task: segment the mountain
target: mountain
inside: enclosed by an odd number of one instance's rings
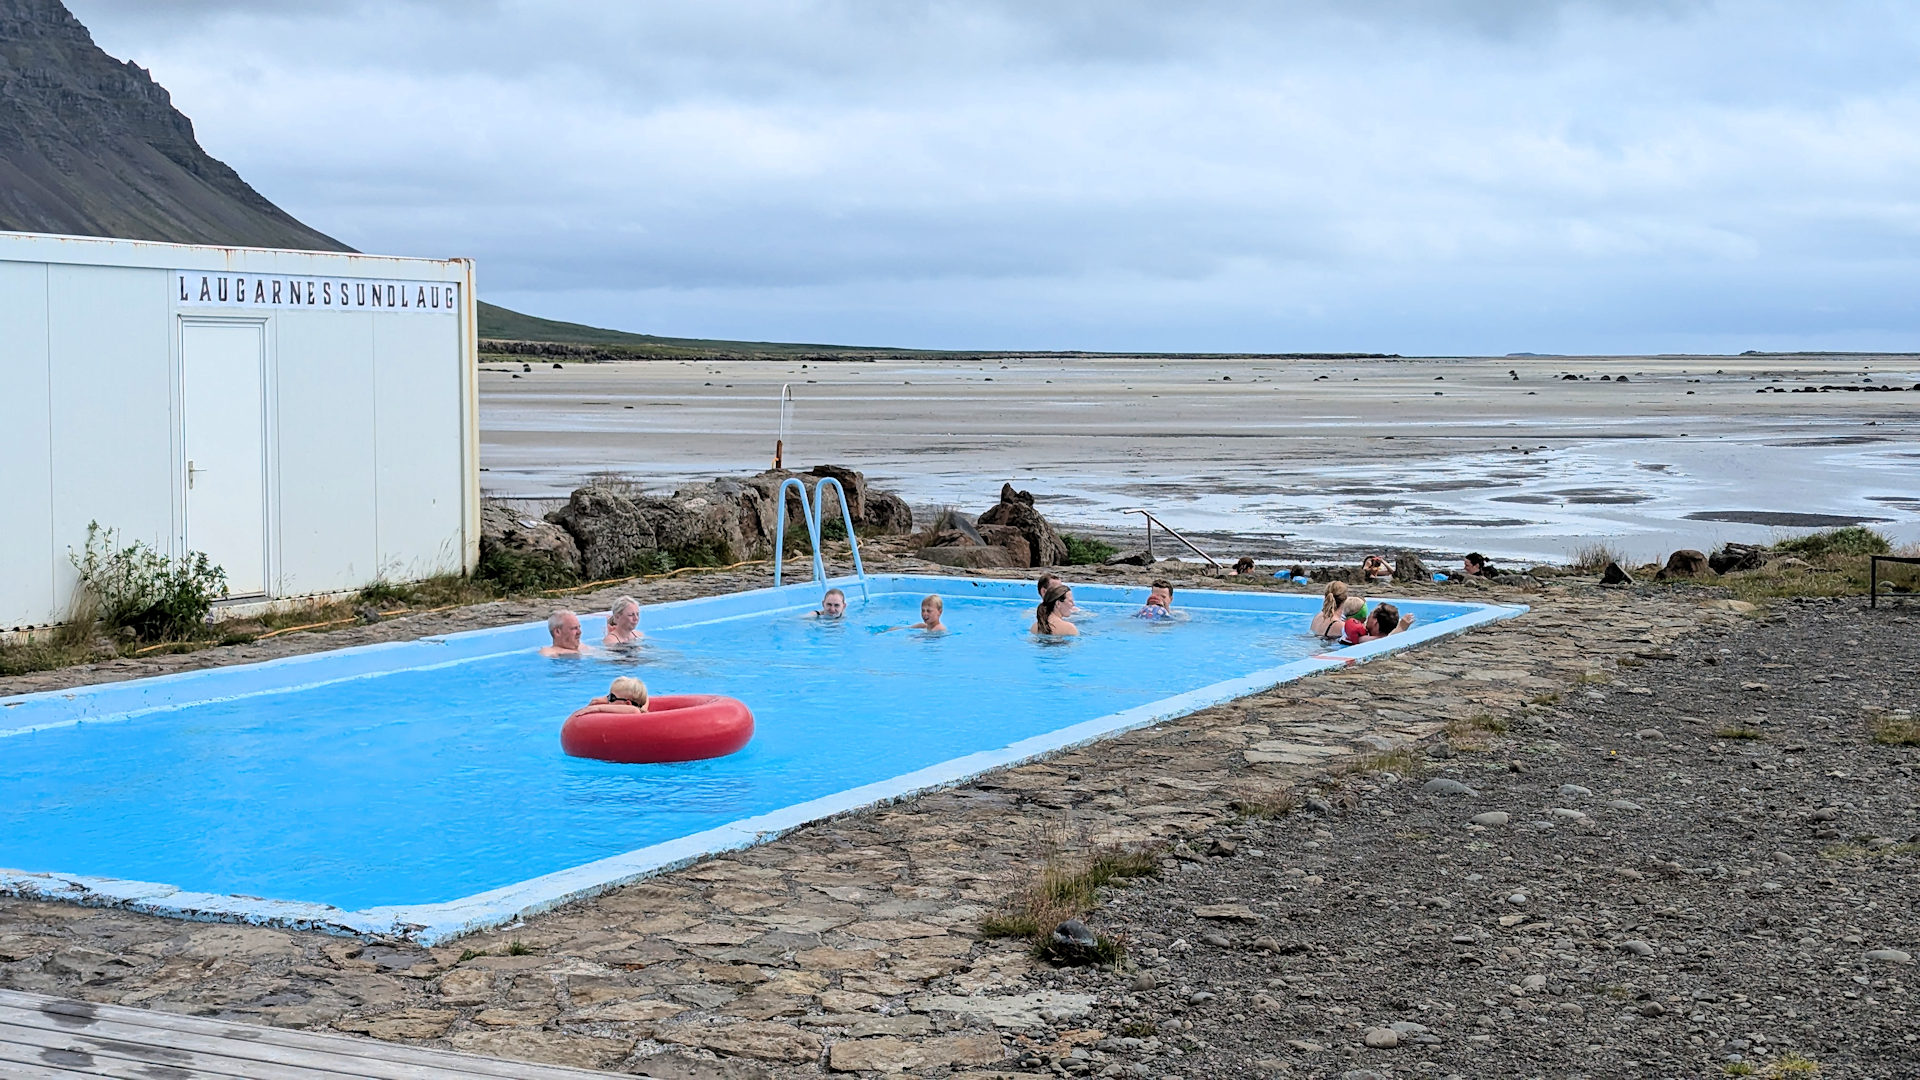
[[[0,0],[0,230],[103,236],[194,243],[339,251],[352,250],[279,209],[196,143],[192,122],[172,106],[169,93],[135,63],[117,61],[96,45],[85,27],[57,0]]]

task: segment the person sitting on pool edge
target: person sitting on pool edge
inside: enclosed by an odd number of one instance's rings
[[[624,704],[633,706],[644,712],[649,711],[649,693],[645,684],[638,677],[622,676],[614,679],[606,696],[591,699],[589,705],[616,704]]]
[[[829,589],[824,593],[821,608],[811,613],[809,617],[820,620],[839,620],[844,617],[846,610],[846,598],[844,592],[837,587]]]
[[[1255,571],[1255,560],[1249,556],[1242,556],[1236,561],[1232,572],[1234,576],[1243,576],[1252,575]]]
[[[585,652],[581,640],[582,629],[578,616],[569,610],[561,609],[551,614],[546,621],[553,643],[540,649],[540,655],[548,657],[580,656]]]
[[[1378,582],[1390,580],[1393,576],[1393,569],[1381,555],[1373,554],[1365,557],[1361,568],[1363,573],[1369,580]]]
[[[640,618],[640,607],[637,601],[628,595],[616,599],[610,608],[603,643],[609,646],[627,645],[639,642],[645,636],[637,630]]]
[[[1415,617],[1410,614],[1402,617],[1394,604],[1383,602],[1374,607],[1365,620],[1352,618],[1346,620],[1341,645],[1355,645],[1387,637],[1392,634],[1405,631],[1414,623]]]
[[[1033,633],[1045,636],[1078,636],[1078,628],[1067,618],[1074,613],[1075,607],[1070,587],[1064,584],[1057,584],[1050,588],[1036,608]]]
[[[921,623],[889,628],[889,633],[893,630],[919,630],[943,634],[947,630],[942,621],[944,606],[943,598],[936,594],[925,596],[920,604]]]
[[[1153,620],[1169,619],[1173,616],[1172,601],[1173,588],[1170,582],[1164,579],[1156,579],[1151,585],[1149,595],[1143,607],[1135,613],[1134,618]]]

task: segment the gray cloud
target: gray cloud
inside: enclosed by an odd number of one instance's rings
[[[1444,0],[1272,3],[719,1],[695,4],[367,2],[322,6],[72,0],[106,49],[151,66],[215,152],[293,213],[365,250],[476,255],[488,295],[548,314],[665,333],[957,345],[1428,351],[1913,346],[1920,315],[1889,286],[1920,268],[1920,82],[1911,66],[1920,13],[1893,3]]]

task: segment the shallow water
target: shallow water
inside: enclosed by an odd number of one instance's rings
[[[987,508],[1004,480],[1033,491],[1050,517],[1066,525],[1118,531],[1139,527],[1121,508],[1146,505],[1175,527],[1255,538],[1264,554],[1408,545],[1437,551],[1481,549],[1503,558],[1558,559],[1598,539],[1643,560],[1730,540],[1762,542],[1797,533],[1772,514],[1816,513],[1869,522],[1902,542],[1920,542],[1920,391],[1777,393],[1773,390],[1826,385],[1913,387],[1920,379],[1915,357],[1533,357],[1342,360],[1051,358],[960,365],[946,360],[826,364],[669,362],[589,365],[482,374],[483,488],[492,495],[560,497],[595,471],[613,471],[655,487],[766,468],[778,433],[778,388],[790,382],[796,400],[787,460],[849,463],[921,507]]]
[[[845,622],[821,623],[785,614],[749,616],[653,630],[637,654],[551,661],[522,650],[102,722],[88,722],[0,738],[0,867],[169,883],[189,890],[322,902],[348,909],[452,899],[653,844],[1172,696],[1310,655],[1305,614],[1200,608],[1169,624],[1133,619],[1133,605],[1092,604],[1080,639],[1042,642],[1031,635],[1028,601],[950,597],[944,635],[877,629],[918,621],[918,595],[895,595],[853,601]],[[740,698],[756,712],[757,734],[744,751],[723,759],[673,765],[617,765],[567,758],[558,747],[560,721],[619,674],[639,674],[655,693],[718,693]]]

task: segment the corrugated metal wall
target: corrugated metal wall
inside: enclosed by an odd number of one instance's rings
[[[471,568],[477,555],[478,493],[471,265],[463,261],[417,260],[0,234],[0,629],[45,625],[63,617],[76,577],[69,554],[83,545],[90,520],[177,555],[189,534],[180,347],[182,321],[245,321],[265,326],[267,596],[291,597],[356,588],[379,578],[400,581]],[[430,282],[458,287],[456,310],[315,310],[310,308],[190,306],[177,303],[180,270]]]

